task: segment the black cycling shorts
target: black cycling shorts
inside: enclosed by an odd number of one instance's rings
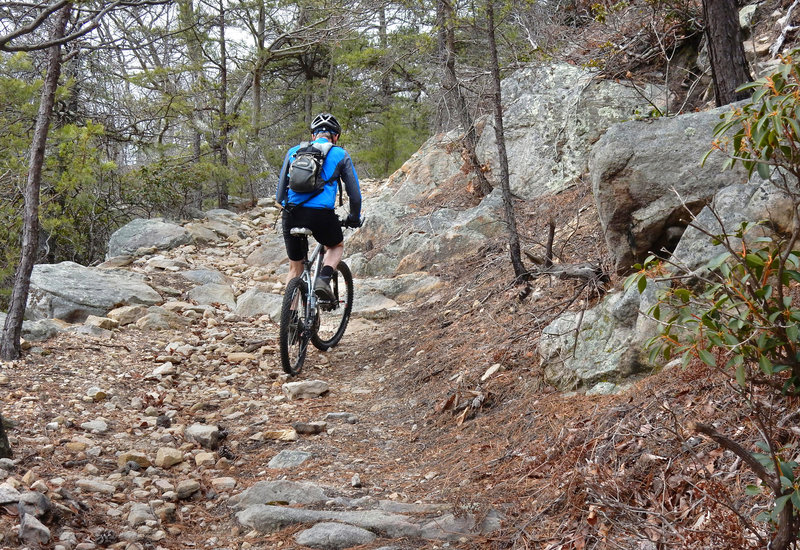
[[[296,227],[305,227],[311,229],[314,239],[318,242],[328,247],[333,247],[343,242],[343,234],[339,219],[334,210],[330,209],[319,209],[299,206],[283,212],[282,221],[283,233],[287,254],[290,260],[297,261],[305,259],[308,249],[307,239],[302,236],[294,236],[290,235],[290,229]]]

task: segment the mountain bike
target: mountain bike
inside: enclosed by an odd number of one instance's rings
[[[317,244],[310,256],[306,255],[302,274],[289,281],[283,299],[280,318],[279,343],[282,369],[291,376],[297,375],[301,370],[307,354],[309,341],[319,350],[328,351],[339,343],[344,334],[352,311],[353,289],[353,279],[349,267],[341,260],[330,282],[334,297],[332,301],[318,298],[314,292],[315,284],[323,265],[324,249],[323,245]],[[307,239],[312,233],[310,229],[298,227],[291,229],[290,233],[295,236],[302,236]]]

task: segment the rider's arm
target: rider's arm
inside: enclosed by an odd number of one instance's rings
[[[348,196],[350,209],[350,215],[360,219],[361,205],[361,195],[359,181],[351,159],[348,153],[345,156],[340,163],[340,176]]]
[[[283,204],[287,198],[288,176],[288,170],[290,162],[291,150],[286,155],[279,176],[276,192],[276,199],[278,203]]]

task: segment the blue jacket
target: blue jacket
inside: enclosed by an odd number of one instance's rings
[[[304,207],[323,209],[335,209],[338,186],[338,182],[341,178],[348,196],[351,216],[360,218],[361,202],[361,197],[359,181],[349,154],[342,147],[334,146],[330,150],[323,163],[321,175],[327,183],[323,191],[303,204]],[[300,204],[314,194],[312,193],[298,193],[290,189],[288,185],[288,170],[300,145],[290,148],[284,160],[280,173],[276,196],[277,201],[284,206],[288,204]],[[324,143],[329,140],[323,138],[317,138],[314,143]]]

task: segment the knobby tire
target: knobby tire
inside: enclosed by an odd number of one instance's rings
[[[302,368],[308,348],[308,343],[310,336],[309,332],[306,328],[307,324],[313,324],[307,313],[307,291],[306,286],[302,279],[298,277],[291,280],[288,284],[283,299],[280,318],[279,343],[281,361],[283,370],[291,376],[297,375]]]
[[[331,281],[331,286],[339,300],[335,308],[328,311],[318,307],[319,323],[311,338],[312,344],[321,351],[327,351],[337,345],[342,338],[347,327],[352,310],[353,300],[353,279],[350,269],[344,262],[340,262],[335,275]]]

